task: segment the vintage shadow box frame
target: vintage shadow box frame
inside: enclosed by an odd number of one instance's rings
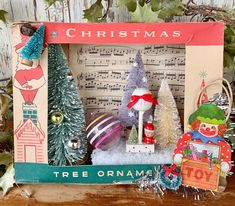
[[[160,44],[184,44],[186,52],[185,73],[185,89],[184,114],[185,130],[187,127],[187,118],[195,109],[195,98],[198,93],[201,80],[199,72],[203,70],[207,74],[206,81],[221,78],[223,74],[223,53],[224,31],[224,24],[212,22],[208,23],[35,23],[35,25],[45,24],[45,42],[48,44]],[[34,102],[36,109],[28,108],[24,103],[21,93],[21,87],[17,83],[14,78],[16,71],[22,66],[19,62],[19,53],[16,49],[16,45],[23,44],[24,38],[20,33],[20,28],[21,24],[14,24],[13,29],[13,41],[12,45],[13,57],[14,103],[14,134],[16,183],[69,183],[94,184],[131,183],[134,179],[138,178],[147,171],[151,173],[156,165],[138,164],[140,165],[111,165],[95,166],[91,165],[71,166],[52,166],[48,165],[47,145],[47,136],[48,114],[47,103],[48,99],[47,80],[48,70],[47,72],[48,55],[46,48],[40,60],[40,64],[43,69],[44,80],[43,84],[36,82],[36,88],[38,88],[38,92]],[[217,92],[220,87],[216,87],[210,88],[207,92],[209,96]],[[39,123],[35,125],[33,121],[33,117],[38,118]],[[23,135],[28,132],[31,134],[27,138]],[[31,118],[25,118],[28,114]]]

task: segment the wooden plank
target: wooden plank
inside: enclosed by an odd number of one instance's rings
[[[9,30],[10,32],[10,28],[9,25],[6,25],[0,22],[0,59],[0,79],[8,77],[12,76],[11,75],[12,68],[11,63],[11,51],[10,38],[11,36]]]
[[[223,7],[222,6],[230,7],[231,8],[235,6],[235,0],[195,0],[193,1],[197,4],[205,4],[217,6]],[[189,1],[187,0],[183,0],[184,3],[186,3]]]
[[[86,22],[85,18],[84,20],[83,17],[83,10],[85,9],[85,5],[83,1],[79,0],[72,0],[74,1],[69,1],[69,9],[71,18],[71,22]]]
[[[234,7],[235,5],[235,1],[233,0],[197,0],[193,2],[196,2],[194,3],[203,4],[208,4],[223,7],[221,6]]]
[[[229,206],[234,204],[235,194],[235,175],[234,175],[228,179],[228,186],[225,192],[221,194],[216,194],[215,198],[209,191],[204,197],[204,198],[199,201],[194,199],[189,189],[188,198],[183,198],[181,190],[178,194],[169,192],[163,196],[162,200],[158,199],[153,193],[152,191],[140,192],[136,185],[115,185],[111,186],[105,185],[78,185],[46,184],[28,185],[20,186],[22,189],[15,188],[4,198],[0,200],[0,205],[3,206],[52,206],[60,205],[61,206],[86,206],[90,205],[95,206],[102,205],[106,206],[115,205],[119,206],[142,205],[165,205],[172,206],[193,205],[197,206],[198,205]],[[21,195],[23,190],[32,194],[30,199]]]

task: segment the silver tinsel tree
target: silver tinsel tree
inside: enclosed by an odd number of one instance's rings
[[[154,117],[155,137],[157,141],[157,142],[160,146],[162,148],[174,147],[181,136],[182,134],[180,120],[174,97],[173,96],[166,80],[162,80],[160,88],[158,94],[158,105],[156,105],[156,108],[154,113]]]
[[[72,165],[82,163],[87,152],[87,140],[85,132],[85,120],[83,106],[78,93],[76,84],[73,78],[71,78],[71,72],[69,67],[63,50],[61,45],[52,44],[48,46],[48,116],[48,154],[49,164],[54,165]]]
[[[119,108],[119,117],[125,127],[132,127],[133,123],[137,128],[138,126],[138,111],[134,110],[133,108],[129,109],[127,105],[131,100],[131,96],[133,92],[136,88],[144,88],[148,89],[148,83],[144,69],[144,66],[140,52],[141,51],[138,51],[135,57],[132,67],[128,76],[126,85],[124,90],[124,94],[122,98],[121,105]],[[144,122],[147,122],[152,114],[153,113],[152,108],[144,113]]]

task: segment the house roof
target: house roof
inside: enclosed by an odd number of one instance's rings
[[[36,128],[36,132],[39,132],[40,133],[40,137],[39,139],[43,140],[45,138],[45,134],[43,130],[42,130],[39,122],[38,121],[38,126],[35,124],[31,118],[27,119],[24,123],[20,125],[19,123],[19,125],[15,132],[16,137],[18,132],[19,133],[21,130],[22,129],[29,123],[30,123]]]

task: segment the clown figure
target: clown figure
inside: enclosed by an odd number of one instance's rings
[[[193,131],[183,134],[182,137],[178,141],[176,148],[173,155],[173,160],[175,164],[180,165],[183,158],[186,158],[184,154],[184,148],[192,142],[206,144],[219,147],[219,154],[218,159],[220,166],[220,173],[219,190],[224,190],[226,185],[226,174],[230,171],[231,167],[231,148],[230,146],[223,137],[223,134],[227,131],[227,127],[224,115],[224,112],[220,108],[215,105],[211,104],[204,104],[199,107],[197,111],[192,114],[189,118],[189,124],[192,130]],[[211,164],[211,160],[207,163]]]

